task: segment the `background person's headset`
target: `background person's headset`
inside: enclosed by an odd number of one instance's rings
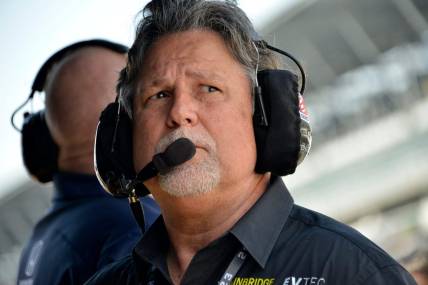
[[[301,88],[298,87],[298,77],[290,71],[284,70],[268,70],[258,71],[256,66],[257,80],[254,92],[255,100],[255,111],[253,117],[253,122],[257,151],[257,159],[255,169],[257,173],[271,172],[275,175],[283,176],[295,172],[296,166],[306,157],[311,145],[311,130],[302,95],[304,91],[306,77],[303,69],[299,62],[291,55],[260,40],[254,40],[254,44],[257,51],[257,45],[262,45],[289,58],[298,65],[301,75]],[[97,130],[95,144],[95,168],[98,179],[106,191],[117,197],[128,197],[135,198],[149,193],[142,183],[135,183],[138,178],[133,165],[132,122],[127,113],[121,105],[118,95],[115,102],[108,105],[101,115]]]
[[[53,175],[58,169],[58,147],[54,141],[50,133],[45,120],[45,111],[43,110],[34,113],[24,112],[24,122],[21,130],[15,125],[14,118],[17,112],[22,109],[25,105],[33,99],[35,92],[43,92],[47,77],[52,67],[72,52],[85,47],[101,47],[122,54],[126,54],[129,48],[123,45],[105,40],[96,39],[77,42],[67,46],[53,54],[41,67],[37,73],[32,85],[30,94],[26,101],[17,108],[13,113],[11,117],[11,121],[12,125],[16,130],[21,132],[22,153],[24,164],[29,173],[40,182],[45,183],[53,180]]]

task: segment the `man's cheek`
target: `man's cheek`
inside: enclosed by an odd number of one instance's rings
[[[154,177],[144,182],[144,185],[149,189],[153,189],[159,184],[158,179],[158,177]]]
[[[140,170],[151,161],[151,157],[153,157],[153,151],[149,151],[153,148],[150,143],[147,142],[149,141],[142,136],[139,136],[134,139],[133,153],[135,170],[138,172]]]

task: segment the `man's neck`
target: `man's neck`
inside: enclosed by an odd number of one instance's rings
[[[161,191],[154,195],[163,210],[163,216],[170,240],[171,244],[168,256],[168,265],[171,277],[175,283],[179,283],[191,260],[198,251],[223,235],[251,208],[265,191],[269,182],[270,174],[256,175],[238,186],[234,185],[229,187],[221,185],[209,193],[195,197],[173,197]]]
[[[89,174],[94,175],[95,173],[93,162],[93,150],[71,151],[62,151],[60,150],[58,162],[58,166],[60,170],[68,172],[77,173]]]

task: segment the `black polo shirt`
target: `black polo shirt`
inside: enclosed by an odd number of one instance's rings
[[[354,229],[316,212],[294,205],[292,198],[279,177],[273,177],[267,191],[257,202],[232,228],[228,233],[199,251],[193,258],[180,284],[218,284],[229,265],[239,251],[244,248],[248,256],[230,284],[237,285],[264,285],[279,284],[283,285],[382,284],[416,284],[410,275],[385,252]],[[168,236],[162,218],[159,218],[138,243],[132,256],[112,265],[95,275],[87,284],[171,284],[166,262],[167,251],[169,246]]]

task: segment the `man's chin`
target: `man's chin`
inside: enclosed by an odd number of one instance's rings
[[[212,191],[217,185],[220,179],[219,171],[217,167],[208,163],[203,163],[189,162],[174,169],[170,172],[164,175],[159,175],[159,184],[162,190],[176,197],[183,197],[198,196]]]

